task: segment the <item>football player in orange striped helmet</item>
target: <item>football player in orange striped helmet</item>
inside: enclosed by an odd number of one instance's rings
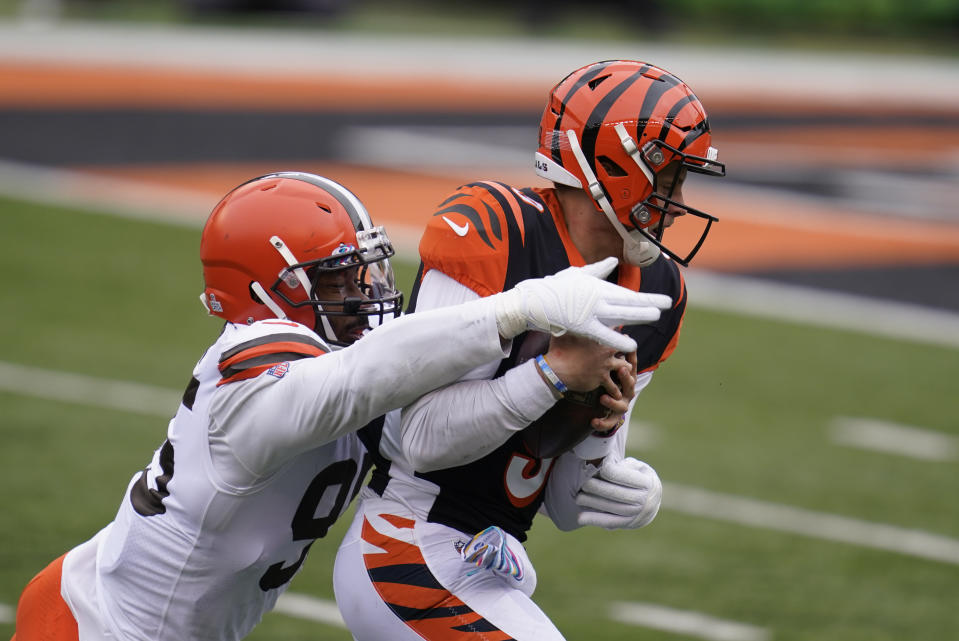
[[[535,166],[537,174],[562,186],[584,189],[623,240],[625,259],[641,267],[653,262],[661,250],[685,267],[701,247],[716,217],[685,204],[679,195],[687,171],[717,176],[725,175],[725,166],[717,160],[717,150],[713,147],[708,119],[702,103],[683,81],[659,67],[641,61],[609,60],[584,66],[568,75],[552,89],[541,120]],[[678,254],[663,243],[664,232],[676,216],[688,214],[704,221],[703,231],[691,249]]]
[[[568,337],[529,332],[517,338],[509,356],[486,363],[455,384],[434,391],[386,418],[381,431],[365,435],[376,468],[337,555],[333,584],[347,625],[357,641],[384,639],[447,641],[477,634],[485,638],[561,641],[563,635],[532,600],[537,575],[523,544],[538,513],[547,515],[562,531],[588,525],[618,530],[641,528],[655,518],[662,499],[662,483],[652,466],[626,455],[625,445],[635,400],[675,350],[686,311],[687,293],[681,267],[694,257],[715,217],[685,205],[682,185],[689,171],[723,176],[702,104],[682,81],[658,67],[639,61],[616,60],[593,63],[573,72],[553,88],[542,117],[535,166],[538,174],[552,181],[550,186],[522,187],[481,179],[461,186],[443,199],[432,213],[419,244],[420,268],[410,299],[414,314],[512,291],[524,280],[607,259],[620,261],[608,280],[630,290],[670,296],[673,303],[654,324],[622,328],[637,343],[636,351],[611,355],[603,385],[590,387],[574,379],[569,369],[557,368],[559,354],[576,350],[602,357],[602,348]],[[701,221],[704,228],[697,238],[671,232],[669,248],[663,234],[679,217]]]

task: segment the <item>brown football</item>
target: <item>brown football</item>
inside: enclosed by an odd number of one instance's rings
[[[605,415],[607,409],[598,403],[604,390],[600,387],[590,392],[569,392],[542,416],[521,431],[522,440],[529,453],[537,458],[553,458],[573,448],[592,433],[591,420]],[[528,332],[523,344],[519,346],[517,365],[547,351],[549,346],[549,335],[541,332]]]

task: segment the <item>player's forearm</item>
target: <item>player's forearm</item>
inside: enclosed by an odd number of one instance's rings
[[[486,455],[540,416],[555,403],[555,397],[536,371],[535,363],[529,361],[496,379],[461,381],[429,393],[405,408],[402,414],[402,446],[406,457],[417,471],[428,471],[467,464]]]
[[[349,348],[321,357],[317,365],[335,368],[336,375],[328,377],[323,388],[309,390],[316,395],[309,405],[315,409],[317,420],[330,425],[321,437],[332,440],[395,408],[406,406],[425,393],[456,380],[477,366],[503,357],[508,346],[498,334],[493,303],[490,299],[482,299],[467,304],[405,316],[377,328]],[[307,375],[303,381],[309,386],[311,377]]]

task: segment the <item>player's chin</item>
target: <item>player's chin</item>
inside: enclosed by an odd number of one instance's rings
[[[351,344],[361,339],[370,329],[370,328],[366,323],[358,325],[352,326],[338,333],[338,336],[344,343]]]

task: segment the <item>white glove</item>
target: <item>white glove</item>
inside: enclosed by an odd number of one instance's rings
[[[535,585],[535,573],[531,573],[526,569],[521,557],[516,554],[509,546],[507,538],[503,530],[497,526],[490,526],[474,536],[470,542],[459,551],[465,562],[472,564],[475,568],[466,573],[468,577],[484,569],[496,574],[513,587],[522,590],[530,596]]]
[[[496,315],[499,332],[505,338],[512,338],[528,330],[538,330],[559,336],[567,332],[585,337],[626,353],[635,351],[637,345],[633,339],[612,329],[617,326],[650,323],[659,319],[661,310],[670,308],[673,302],[669,296],[635,292],[603,280],[616,267],[618,260],[612,256],[603,260],[580,268],[570,267],[551,276],[523,281],[508,291],[496,295]]]
[[[646,463],[631,457],[620,460],[611,460],[607,456],[596,475],[585,482],[575,498],[575,502],[583,509],[577,518],[580,525],[593,525],[609,529],[633,529],[645,526],[656,516],[662,500],[662,483],[654,469]]]

